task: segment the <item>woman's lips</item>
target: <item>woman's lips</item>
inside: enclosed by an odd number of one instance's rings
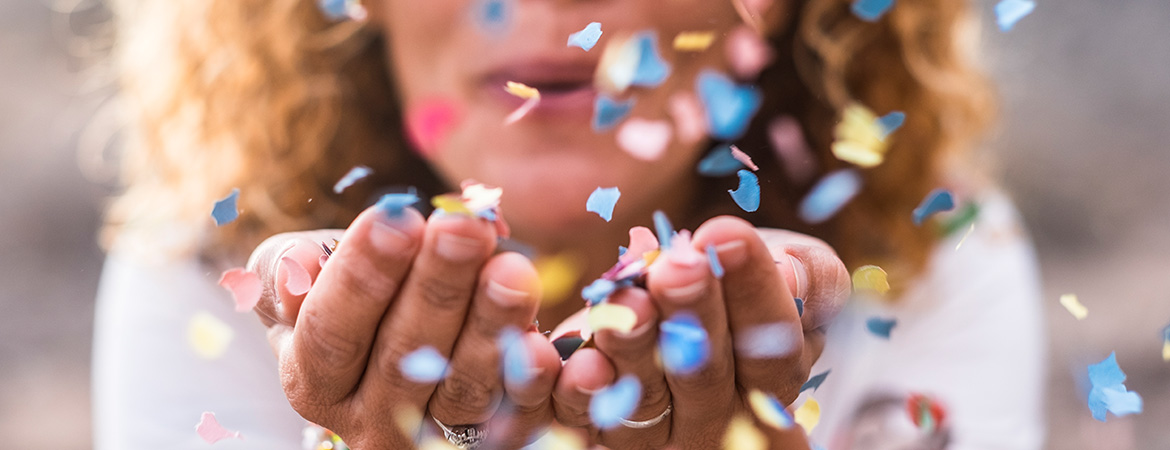
[[[529,116],[546,116],[563,118],[583,114],[587,117],[591,115],[593,104],[597,94],[592,82],[595,63],[527,62],[506,66],[493,72],[483,78],[481,89],[488,100],[501,105],[510,111],[521,106],[526,100],[506,92],[505,85],[510,81],[524,84],[540,91],[540,102],[529,112]]]

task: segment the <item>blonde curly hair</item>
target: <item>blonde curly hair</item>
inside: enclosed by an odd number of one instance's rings
[[[312,0],[175,0],[155,2],[110,0],[117,18],[118,42],[115,55],[121,74],[121,96],[130,120],[121,164],[125,190],[110,207],[103,239],[107,246],[118,240],[166,247],[170,254],[200,254],[239,261],[266,236],[289,230],[346,226],[367,202],[378,184],[414,185],[433,193],[445,189],[425,164],[408,150],[379,32],[354,22],[334,23],[323,17]],[[936,236],[930,229],[914,227],[908,216],[920,199],[940,182],[949,162],[969,151],[990,120],[994,107],[989,85],[973,64],[971,5],[961,1],[901,0],[877,23],[862,22],[850,12],[850,0],[795,0],[790,4],[792,23],[768,37],[777,56],[756,82],[765,92],[765,104],[740,146],[746,149],[768,149],[767,123],[781,113],[796,117],[819,160],[821,173],[846,165],[831,155],[832,130],[844,105],[856,101],[876,111],[905,110],[907,121],[894,137],[885,163],[864,173],[865,190],[831,221],[813,228],[794,219],[795,206],[810,187],[787,180],[766,180],[783,172],[770,151],[760,152],[762,182],[786,201],[746,217],[759,225],[790,228],[822,237],[835,247],[849,266],[872,263],[883,265],[895,280],[905,280],[922,268]],[[239,221],[210,233],[209,205],[236,187],[241,189]],[[331,184],[357,163],[373,167],[378,178],[334,196]]]

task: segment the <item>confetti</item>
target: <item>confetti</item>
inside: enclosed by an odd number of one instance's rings
[[[696,89],[707,116],[710,133],[713,138],[723,140],[736,140],[743,135],[762,102],[762,96],[759,90],[749,85],[738,85],[722,74],[711,70],[705,70],[698,76]]]
[[[866,322],[866,326],[869,331],[876,336],[888,339],[890,338],[890,333],[897,323],[896,319],[886,319],[878,317],[871,317]]]
[[[995,11],[997,23],[1002,32],[1006,32],[1011,30],[1018,21],[1032,13],[1036,6],[1034,1],[1030,0],[1001,0],[995,7]]]
[[[1117,417],[1142,412],[1142,399],[1136,392],[1128,391],[1124,384],[1126,376],[1117,364],[1115,352],[1111,352],[1108,358],[1098,363],[1088,366],[1088,372],[1091,388],[1088,397],[1088,405],[1093,417],[1102,422],[1106,422],[1107,412],[1111,412]]]
[[[665,152],[672,136],[672,128],[669,122],[662,120],[650,120],[638,118],[633,118],[626,121],[618,131],[617,140],[620,147],[633,157],[646,161],[653,161],[659,159]]]
[[[542,434],[528,447],[523,447],[528,450],[583,450],[587,448],[585,443],[581,436],[572,430],[559,426],[553,426],[549,427],[548,431]]]
[[[596,213],[607,222],[611,221],[614,207],[620,196],[620,191],[617,187],[605,188],[598,187],[592,192],[587,201],[586,206],[587,211]]]
[[[604,279],[597,279],[587,286],[582,291],[582,297],[587,301],[589,305],[596,305],[602,302],[607,298],[615,291],[617,287],[615,281]]]
[[[834,156],[843,161],[851,163],[864,168],[871,168],[881,164],[888,149],[888,145],[884,138],[885,130],[874,113],[864,106],[854,103],[847,106],[843,112],[841,122],[834,128],[835,140],[831,148]]]
[[[710,355],[710,351],[707,332],[702,326],[697,317],[687,312],[680,312],[660,324],[659,349],[664,367],[667,373],[685,375],[693,373],[705,365]]]
[[[748,399],[750,407],[758,419],[763,423],[779,430],[783,430],[790,429],[795,423],[794,418],[776,398],[757,389],[752,389],[749,393]]]
[[[794,297],[794,301],[798,312],[798,316],[802,318],[804,311],[804,300],[798,297]]]
[[[894,111],[877,119],[877,122],[881,130],[880,138],[883,140],[887,139],[889,135],[900,128],[905,123],[906,114],[900,111]]]
[[[305,267],[296,260],[288,256],[281,257],[280,271],[285,274],[285,287],[292,295],[297,296],[304,295],[311,289],[312,281],[311,277]],[[237,305],[237,311],[239,311],[239,305]]]
[[[862,180],[860,175],[857,171],[850,169],[843,169],[828,174],[815,185],[801,202],[799,214],[804,221],[811,224],[816,224],[826,221],[834,215],[860,191]]]
[[[354,167],[348,172],[334,185],[333,190],[336,194],[341,194],[346,189],[354,184],[358,181],[367,177],[373,173],[372,169],[368,167],[359,165]]]
[[[958,251],[965,242],[971,235],[975,228],[975,224],[971,223],[967,231],[956,245],[954,250]]]
[[[375,207],[384,212],[386,216],[392,219],[396,219],[402,217],[406,208],[421,201],[412,187],[408,193],[391,193],[383,195],[376,204]]]
[[[1162,357],[1164,361],[1170,361],[1170,325],[1169,325],[1162,330],[1163,340]]]
[[[222,226],[230,223],[236,220],[240,214],[237,208],[237,203],[240,191],[238,188],[234,188],[229,195],[222,199],[215,202],[211,214],[211,216],[217,226]]]
[[[714,244],[709,244],[706,248],[706,253],[713,276],[718,279],[721,279],[725,273],[725,271],[718,257]]]
[[[856,16],[864,21],[871,22],[877,21],[880,18],[893,6],[895,0],[854,0],[852,7],[852,11]]]
[[[493,34],[500,34],[508,29],[511,22],[514,6],[511,0],[478,0],[473,8],[474,20],[481,30]]]
[[[800,387],[800,392],[804,392],[806,390],[811,389],[815,392],[823,383],[829,374],[830,374],[831,370],[827,370],[819,374],[813,376]]]
[[[780,322],[755,325],[748,327],[736,333],[735,339],[733,340],[737,356],[755,359],[762,359],[779,358],[787,356],[797,349],[798,338],[801,332],[789,324]]]
[[[653,213],[653,219],[657,239],[662,250],[669,250],[671,241],[674,234],[674,230],[672,225],[665,213],[659,210]]]
[[[641,386],[637,378],[633,375],[625,375],[612,385],[601,389],[592,395],[589,406],[589,412],[590,418],[595,425],[602,429],[611,429],[619,425],[621,419],[625,419],[635,412],[641,397]]]
[[[246,312],[251,311],[258,302],[261,296],[262,290],[261,282],[258,275],[243,268],[233,268],[222,273],[218,283],[222,287],[228,290],[232,294],[235,304],[235,310],[238,312]]]
[[[588,52],[594,47],[602,35],[601,24],[598,22],[592,22],[580,31],[573,33],[568,37],[567,46],[574,47],[578,47]]]
[[[775,154],[789,177],[798,185],[802,185],[808,182],[817,169],[817,162],[807,145],[800,123],[794,118],[790,116],[780,116],[770,122],[768,129],[769,138]]]
[[[760,205],[760,198],[761,192],[758,177],[750,171],[746,170],[740,170],[737,172],[739,179],[739,184],[737,189],[728,191],[737,205],[746,212],[753,212],[757,211]]]
[[[328,19],[333,21],[352,20],[360,21],[365,20],[367,16],[367,12],[361,4],[360,0],[318,0],[317,4],[320,10]]]
[[[515,328],[509,327],[502,330],[499,340],[499,347],[502,351],[501,356],[505,383],[511,386],[525,386],[534,378],[535,373],[532,367],[532,358],[522,333]]]
[[[566,252],[549,257],[539,257],[534,263],[542,288],[542,303],[546,305],[559,301],[569,294],[579,279],[581,270],[577,259]]]
[[[821,413],[818,401],[810,395],[802,405],[796,409],[793,415],[795,423],[803,427],[806,433],[811,433],[819,422]]]
[[[913,221],[916,226],[920,226],[931,216],[939,212],[952,211],[955,207],[953,195],[949,190],[939,188],[931,191],[913,211],[912,216]]]
[[[522,99],[526,100],[523,104],[505,118],[505,124],[511,124],[517,122],[529,113],[539,102],[541,98],[540,92],[536,89],[518,82],[508,81],[505,86],[505,90],[509,93]]]
[[[942,405],[925,395],[919,394],[911,394],[907,399],[906,407],[911,420],[924,434],[932,434],[938,429],[942,427],[945,419],[945,411]]]
[[[599,94],[595,102],[594,109],[594,113],[591,124],[592,128],[595,132],[599,132],[609,130],[626,118],[632,109],[634,104],[634,99],[630,99],[623,101],[617,101],[603,94]]]
[[[638,226],[630,229],[628,233],[630,240],[630,244],[626,253],[620,260],[630,264],[647,253],[657,249],[659,244],[654,232],[645,227]]]
[[[687,144],[697,142],[707,135],[707,125],[704,111],[696,96],[688,91],[680,91],[671,96],[669,103],[669,112],[675,123],[675,128],[679,141]]]
[[[725,49],[732,72],[741,80],[752,80],[757,78],[759,74],[773,59],[773,52],[771,46],[756,32],[745,26],[731,31],[726,40]]]
[[[741,161],[733,156],[732,145],[721,145],[712,149],[699,163],[697,169],[698,173],[705,176],[714,177],[726,176],[735,173],[745,167]]]
[[[428,346],[423,346],[403,357],[399,362],[399,368],[403,376],[416,383],[425,384],[437,383],[445,377],[449,363],[435,348]]]
[[[1086,318],[1088,314],[1087,308],[1080,303],[1077,296],[1074,294],[1062,294],[1059,300],[1060,304],[1065,308],[1078,320],[1082,320]]]
[[[631,85],[641,57],[640,48],[631,37],[619,35],[608,42],[604,49],[594,76],[594,84],[601,91],[617,94],[625,92]]]
[[[747,167],[753,171],[758,171],[759,167],[752,161],[751,157],[734,145],[730,145],[730,149],[732,157],[743,164],[743,166]]]
[[[637,45],[639,58],[631,83],[633,86],[656,87],[662,84],[670,74],[671,68],[659,54],[657,33],[653,31],[643,31],[633,36],[632,45]]]
[[[193,315],[188,324],[187,333],[188,343],[197,355],[205,359],[212,360],[221,357],[234,337],[234,332],[229,325],[207,312],[201,311]]]
[[[691,31],[689,32],[681,32],[676,35],[672,44],[673,49],[677,51],[688,52],[694,52],[703,51],[710,47],[716,37],[714,31]]]
[[[510,234],[510,229],[500,214],[499,207],[503,189],[490,187],[472,180],[465,180],[461,183],[462,191],[459,195],[447,194],[432,197],[431,202],[438,212],[445,214],[459,214],[472,216],[487,220],[494,224],[498,236],[502,239],[507,239]]]
[[[723,450],[766,450],[768,447],[768,442],[766,436],[753,425],[750,419],[740,416],[735,416],[729,424],[725,432],[723,439]]]
[[[887,273],[883,269],[878,266],[872,265],[866,265],[856,269],[852,275],[852,283],[854,292],[858,293],[869,292],[885,295],[890,289]]]
[[[407,110],[406,118],[408,135],[416,151],[423,157],[429,157],[439,150],[444,143],[447,136],[454,127],[462,113],[458,105],[451,101],[443,99],[430,99],[422,102],[417,106]]]
[[[203,412],[201,416],[200,421],[196,424],[195,429],[200,437],[209,444],[213,444],[221,440],[230,438],[239,439],[244,439],[239,431],[228,431],[220,425],[213,412]]]
[[[636,313],[629,307],[612,303],[600,303],[590,307],[588,317],[590,330],[595,333],[608,329],[621,333],[628,333],[635,327],[637,320]]]
[[[585,340],[580,334],[580,331],[566,333],[566,334],[553,340],[552,343],[557,351],[562,361],[566,360],[578,349],[584,344]]]

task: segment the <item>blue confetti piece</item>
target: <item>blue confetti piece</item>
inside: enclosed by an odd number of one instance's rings
[[[1036,6],[1034,1],[1030,0],[1001,0],[995,7],[995,11],[999,28],[1004,32],[1010,31],[1018,21],[1032,13]]]
[[[392,193],[383,195],[376,204],[376,207],[385,213],[389,218],[396,219],[402,217],[406,208],[417,203],[420,199],[412,187],[408,193]]]
[[[824,372],[811,377],[808,381],[801,386],[800,392],[804,392],[806,390],[811,389],[815,392],[821,385],[825,380],[830,373],[831,369]]]
[[[750,85],[739,85],[723,74],[710,70],[705,70],[697,77],[696,86],[701,102],[704,106],[711,136],[719,140],[735,140],[743,135],[762,102],[762,96],[759,90]]]
[[[869,331],[875,335],[889,340],[891,331],[896,325],[896,319],[886,319],[878,317],[871,317],[866,322],[866,326]]]
[[[659,245],[662,250],[668,250],[671,246],[674,234],[675,233],[672,225],[665,213],[661,211],[655,211],[653,214],[653,220]]]
[[[656,87],[662,84],[669,76],[671,69],[670,65],[659,55],[657,33],[653,31],[643,31],[633,37],[633,44],[638,46],[639,61],[630,85],[646,87]]]
[[[591,306],[602,302],[614,292],[617,288],[616,284],[612,281],[604,279],[597,279],[589,285],[582,289],[582,296]]]
[[[592,192],[587,201],[586,206],[587,211],[596,213],[607,222],[611,221],[614,207],[620,196],[620,191],[617,187],[607,188],[598,187]]]
[[[725,144],[714,148],[699,162],[697,169],[700,175],[712,177],[720,177],[730,175],[745,167],[742,162],[734,157],[730,145]]]
[[[358,166],[354,167],[348,172],[334,185],[333,190],[336,194],[341,194],[346,189],[358,181],[372,174],[373,170],[367,166]]]
[[[431,346],[423,346],[402,358],[399,363],[399,368],[403,376],[417,383],[428,384],[437,382],[443,379],[447,371],[448,361]]]
[[[632,375],[625,375],[612,385],[602,389],[593,394],[589,406],[589,413],[591,421],[598,427],[602,429],[611,429],[620,425],[621,419],[625,419],[634,413],[640,400],[642,388],[636,376]]]
[[[619,246],[618,250],[619,252],[618,256],[620,257],[625,255],[628,250],[628,248],[624,246]]]
[[[695,372],[706,364],[710,356],[708,334],[699,321],[697,317],[687,312],[680,312],[660,324],[659,348],[664,368],[671,374],[687,375]]]
[[[941,212],[954,210],[955,206],[954,199],[952,193],[948,190],[939,188],[932,190],[912,212],[912,218],[915,225],[920,226],[932,215]]]
[[[1091,388],[1087,401],[1089,408],[1094,419],[1105,422],[1107,417],[1107,412],[1111,412],[1116,416],[1120,417],[1125,415],[1138,413],[1142,412],[1142,400],[1136,392],[1129,391],[1123,384],[1127,377],[1117,364],[1115,352],[1111,352],[1110,356],[1098,363],[1089,366],[1088,371]]]
[[[337,21],[347,19],[349,18],[348,7],[348,0],[318,0],[317,4],[321,12],[330,20]]]
[[[853,169],[842,169],[829,174],[819,181],[802,201],[799,212],[802,219],[811,224],[821,223],[833,216],[853,198],[860,190],[862,183],[861,175]]]
[[[900,128],[905,123],[906,114],[900,111],[895,111],[879,118],[877,122],[882,131],[880,137],[883,141],[891,134]]]
[[[864,21],[871,22],[875,22],[885,14],[894,5],[894,0],[855,0],[851,9],[855,15]]]
[[[217,226],[223,226],[236,220],[239,215],[237,208],[237,203],[240,192],[238,188],[234,188],[228,196],[215,202],[211,214],[212,217]]]
[[[502,331],[499,340],[499,347],[502,351],[502,364],[505,383],[514,386],[522,386],[527,384],[533,379],[533,371],[531,370],[532,360],[530,353],[521,332],[509,326]]]
[[[739,177],[738,189],[728,191],[737,205],[746,212],[753,212],[757,211],[760,205],[760,201],[761,192],[758,177],[749,170],[739,170],[737,173]]]
[[[605,95],[598,95],[594,105],[594,113],[591,124],[593,131],[600,132],[611,129],[627,117],[632,109],[635,101],[633,98],[623,101],[617,101]]]
[[[511,22],[514,7],[511,0],[478,0],[473,7],[473,12],[475,21],[483,31],[491,33],[501,33],[507,30]]]
[[[798,313],[798,317],[803,317],[804,311],[804,300],[798,297],[795,297],[794,300]]]
[[[713,276],[718,279],[723,277],[725,271],[719,260],[714,244],[709,244],[706,248],[706,253]]]
[[[601,24],[598,22],[591,22],[582,30],[571,34],[568,39],[567,46],[573,46],[581,48],[586,51],[590,51],[596,44],[602,35]]]
[[[1091,385],[1095,387],[1108,387],[1120,385],[1124,383],[1127,377],[1117,364],[1115,352],[1112,352],[1107,358],[1098,363],[1088,366],[1088,374]]]

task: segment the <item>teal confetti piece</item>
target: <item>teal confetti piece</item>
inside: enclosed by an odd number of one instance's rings
[[[800,393],[810,389],[811,389],[815,392],[823,383],[829,374],[830,374],[831,370],[826,370],[825,372],[812,376],[809,380],[804,383],[800,389]]]
[[[737,189],[728,191],[737,205],[746,212],[753,212],[757,211],[760,205],[760,201],[761,192],[758,177],[749,170],[740,170],[737,172],[739,179],[739,184]]]
[[[674,234],[673,226],[663,211],[655,211],[653,214],[653,220],[659,245],[662,250],[667,250],[670,248]]]
[[[590,400],[589,409],[590,418],[594,425],[604,430],[612,429],[620,425],[622,419],[626,419],[635,412],[640,400],[642,388],[636,376],[632,375],[625,375],[615,383],[594,393]]]
[[[494,34],[499,34],[507,31],[511,23],[514,9],[514,5],[512,0],[477,0],[473,8],[473,13],[475,21],[481,30]]]
[[[591,22],[582,30],[571,34],[568,39],[567,46],[574,47],[578,47],[588,52],[594,47],[602,35],[601,24],[598,22]]]
[[[238,198],[240,192],[238,188],[234,188],[228,196],[215,202],[211,214],[212,217],[217,226],[222,226],[230,223],[234,221],[238,218],[239,214],[237,207]]]
[[[596,213],[607,222],[611,221],[614,207],[620,196],[620,191],[617,187],[605,188],[598,187],[592,192],[587,201],[586,206],[587,211]]]
[[[502,331],[499,340],[499,347],[502,351],[502,364],[505,383],[514,386],[522,386],[527,384],[533,379],[532,364],[532,359],[522,333],[513,327],[508,327]]]
[[[876,336],[888,339],[890,338],[890,333],[897,323],[896,319],[888,319],[877,317],[871,317],[866,322],[866,326],[869,331]]]
[[[880,137],[883,141],[891,134],[903,126],[906,117],[905,113],[899,111],[895,111],[881,117],[877,120],[878,124],[882,131]]]
[[[875,22],[888,12],[894,4],[894,0],[855,0],[851,7],[852,11],[856,16],[864,21],[871,22]]]
[[[639,60],[630,85],[654,88],[662,84],[669,76],[671,69],[670,65],[659,55],[657,33],[653,31],[641,31],[633,37],[633,45],[638,46]]]
[[[719,260],[714,244],[708,244],[706,248],[706,253],[713,276],[718,279],[721,279],[725,273],[725,271]]]
[[[601,132],[611,129],[627,117],[634,106],[635,99],[631,98],[623,101],[617,101],[605,95],[601,94],[596,97],[594,108],[594,112],[591,123],[592,129],[596,132]]]
[[[372,169],[361,165],[354,167],[348,172],[334,185],[333,190],[336,194],[341,194],[346,189],[362,179],[367,177],[373,173]]]
[[[758,89],[750,85],[739,85],[723,74],[712,70],[705,70],[699,74],[696,83],[696,90],[705,110],[711,136],[718,140],[736,140],[744,134],[762,102],[762,94]]]
[[[730,175],[745,167],[742,162],[734,157],[730,145],[724,144],[712,149],[705,157],[701,159],[696,169],[700,175],[711,177],[720,177]]]
[[[329,20],[336,21],[344,20],[349,18],[348,5],[348,0],[318,0],[317,4],[320,10]]]
[[[426,384],[436,383],[444,378],[447,372],[448,362],[435,348],[428,346],[423,346],[402,358],[399,363],[399,368],[404,377],[417,383]]]
[[[798,313],[798,317],[803,317],[804,311],[804,300],[798,297],[795,297],[794,300]]]
[[[616,289],[616,283],[612,281],[604,279],[598,279],[582,289],[582,297],[587,300],[589,305],[595,305],[600,303],[610,296]]]
[[[861,175],[853,169],[843,169],[828,174],[817,183],[803,200],[800,206],[799,214],[804,221],[811,224],[816,224],[826,221],[834,215],[851,200],[860,190],[862,183]]]
[[[1091,413],[1094,419],[1105,423],[1108,411],[1119,417],[1142,412],[1142,399],[1136,392],[1128,391],[1124,384],[1126,376],[1117,364],[1115,351],[1111,353],[1104,361],[1088,366],[1088,374],[1091,386],[1087,401]]]
[[[692,314],[685,312],[680,312],[660,324],[659,349],[663,365],[667,373],[685,375],[693,373],[705,365],[710,357],[710,351],[708,335],[698,319]]]
[[[1011,30],[1018,21],[1032,13],[1036,6],[1035,2],[1031,0],[1001,0],[995,7],[995,11],[998,25],[1002,32],[1006,32]]]
[[[952,193],[945,189],[940,188],[932,190],[912,212],[912,218],[915,225],[920,226],[931,216],[939,212],[952,211],[955,207],[955,201]]]
[[[420,199],[415,192],[413,186],[408,193],[392,193],[383,195],[376,204],[376,208],[384,212],[389,218],[396,219],[402,217],[406,208],[419,202]]]

